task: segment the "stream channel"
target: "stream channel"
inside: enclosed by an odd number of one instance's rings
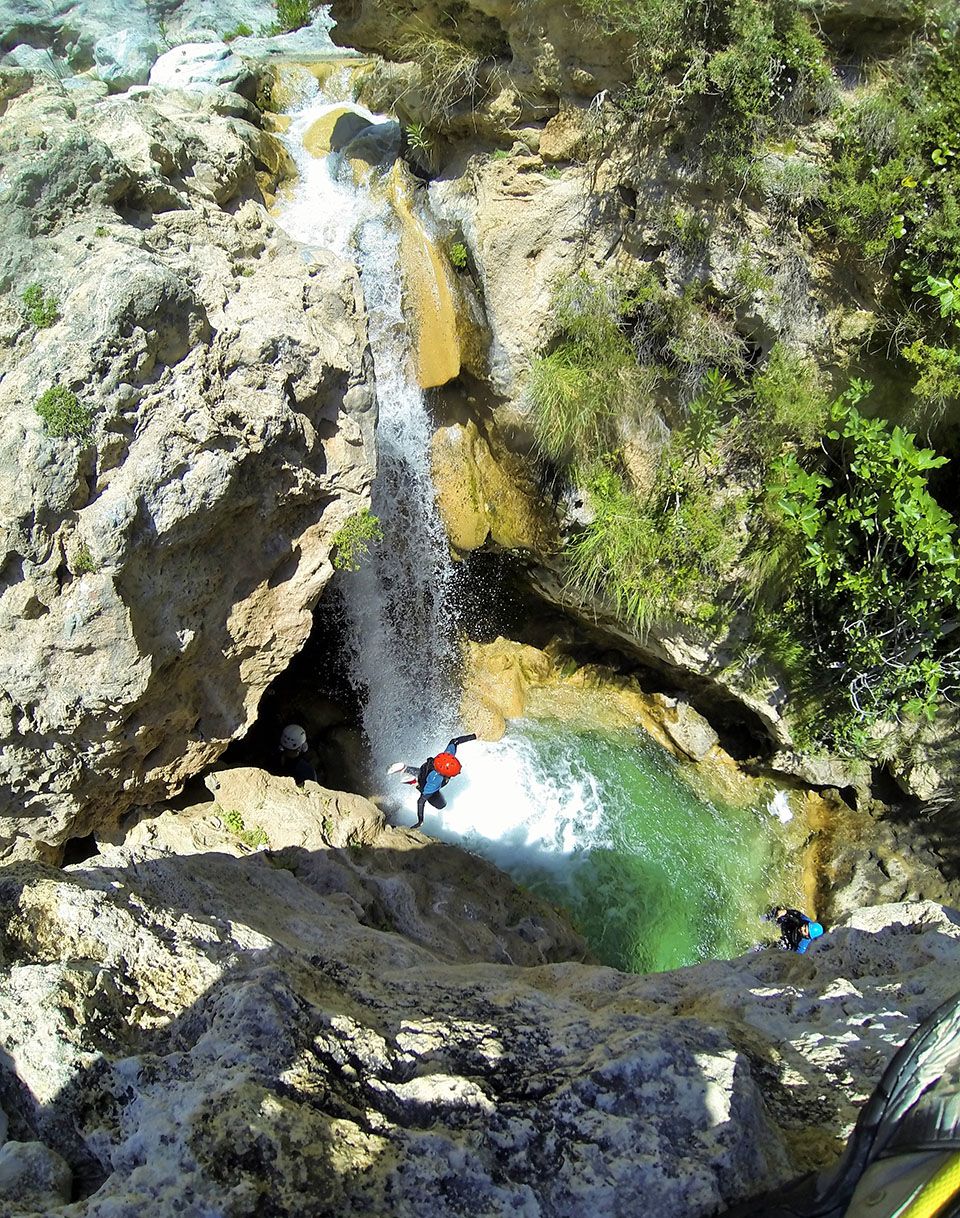
[[[669,969],[713,957],[731,957],[769,936],[758,915],[773,901],[801,902],[799,823],[784,792],[762,787],[748,807],[729,804],[708,793],[696,766],[680,764],[639,728],[611,722],[601,697],[583,690],[571,714],[568,697],[561,714],[546,691],[496,742],[477,741],[460,747],[463,773],[446,788],[447,808],[427,810],[423,831],[489,859],[570,915],[600,961],[636,973]],[[417,764],[462,731],[456,673],[458,574],[435,503],[429,456],[433,425],[426,396],[417,384],[413,338],[402,307],[407,281],[402,251],[412,248],[403,226],[417,225],[424,250],[432,240],[431,219],[393,168],[362,170],[341,152],[325,154],[315,135],[345,108],[374,124],[395,121],[352,102],[350,65],[316,75],[290,65],[299,92],[283,137],[300,173],[278,198],[275,219],[305,250],[329,249],[357,263],[366,304],[378,394],[378,473],[371,500],[384,534],[357,572],[342,575],[351,680],[363,704],[362,727],[369,748],[371,792],[385,796],[392,824],[413,824],[416,790],[384,775],[390,763],[401,758]]]

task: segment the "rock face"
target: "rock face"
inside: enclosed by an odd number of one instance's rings
[[[155,60],[175,43],[217,40],[244,27],[252,33],[276,21],[275,7],[267,0],[194,0],[164,5],[161,11],[144,0],[78,0],[55,4],[45,0],[8,0],[0,11],[0,53],[3,63],[33,68],[56,77],[85,71],[106,84],[112,92],[121,92],[133,85],[145,84]]]
[[[648,1209],[693,1218],[830,1160],[897,1045],[955,988],[960,942],[957,916],[930,904],[862,910],[801,958],[772,950],[645,979],[568,961],[572,943],[556,921],[489,868],[443,870],[446,848],[407,831],[383,829],[350,851],[323,848],[323,791],[308,783],[299,795],[317,819],[304,847],[250,853],[225,830],[213,805],[142,821],[128,841],[65,873],[21,862],[0,873],[0,909],[5,930],[0,1000],[6,1036],[1,1105],[10,1121],[0,1167],[24,1173],[28,1142],[46,1186],[41,1213],[74,1218],[132,1214],[333,1215],[355,1212],[438,1218],[517,1212],[547,1218],[613,1215]],[[167,838],[182,852],[188,825],[206,853],[169,853]],[[74,1203],[58,1202],[65,1192],[60,1160],[69,1165]]]
[[[19,72],[4,76],[5,107],[0,132],[6,169],[0,235],[5,294],[0,311],[0,464],[7,473],[0,491],[0,741],[0,851],[30,854],[170,791],[211,761],[252,722],[261,693],[308,638],[313,606],[330,575],[331,536],[347,517],[366,505],[373,468],[374,408],[362,302],[353,265],[298,247],[278,231],[261,202],[288,169],[283,150],[253,123],[255,111],[233,92],[145,90],[130,98],[103,98],[103,85],[63,92]],[[82,417],[73,434],[55,435],[34,408],[42,393],[56,386],[75,395]],[[52,325],[34,325],[22,294],[33,285],[55,306]]]

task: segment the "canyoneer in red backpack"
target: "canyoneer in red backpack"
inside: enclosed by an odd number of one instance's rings
[[[413,776],[403,781],[416,786],[419,792],[416,827],[420,827],[423,821],[425,805],[428,801],[434,808],[441,809],[447,805],[440,789],[461,772],[461,764],[456,755],[457,746],[477,739],[476,734],[471,733],[450,739],[445,750],[429,758],[418,768],[399,761],[389,768],[388,773],[404,773]]]

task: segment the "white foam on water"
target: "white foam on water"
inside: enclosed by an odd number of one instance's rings
[[[478,741],[459,746],[458,755],[464,768],[443,790],[448,806],[439,811],[426,804],[424,829],[434,837],[472,847],[505,867],[535,863],[561,871],[575,855],[589,849],[609,845],[600,784],[574,752],[552,759],[550,771],[544,768],[536,742],[523,735],[508,735],[494,743]],[[416,791],[411,786],[409,797],[401,797],[405,809],[415,809]],[[519,734],[526,725],[520,720],[515,726]],[[398,823],[406,823],[404,813],[398,814]]]
[[[789,794],[784,790],[778,789],[768,804],[767,809],[769,814],[779,820],[781,824],[787,824],[792,820],[794,814],[790,806]]]

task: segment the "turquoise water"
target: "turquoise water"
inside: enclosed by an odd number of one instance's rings
[[[424,829],[490,858],[526,887],[567,911],[601,962],[632,972],[662,971],[710,958],[733,958],[765,937],[758,915],[776,900],[799,901],[800,878],[794,826],[783,824],[771,810],[772,785],[751,808],[734,807],[698,796],[679,763],[641,731],[574,727],[568,722],[526,719],[513,722],[502,741],[463,747],[464,777],[448,787],[449,806],[441,812],[428,811]]]

